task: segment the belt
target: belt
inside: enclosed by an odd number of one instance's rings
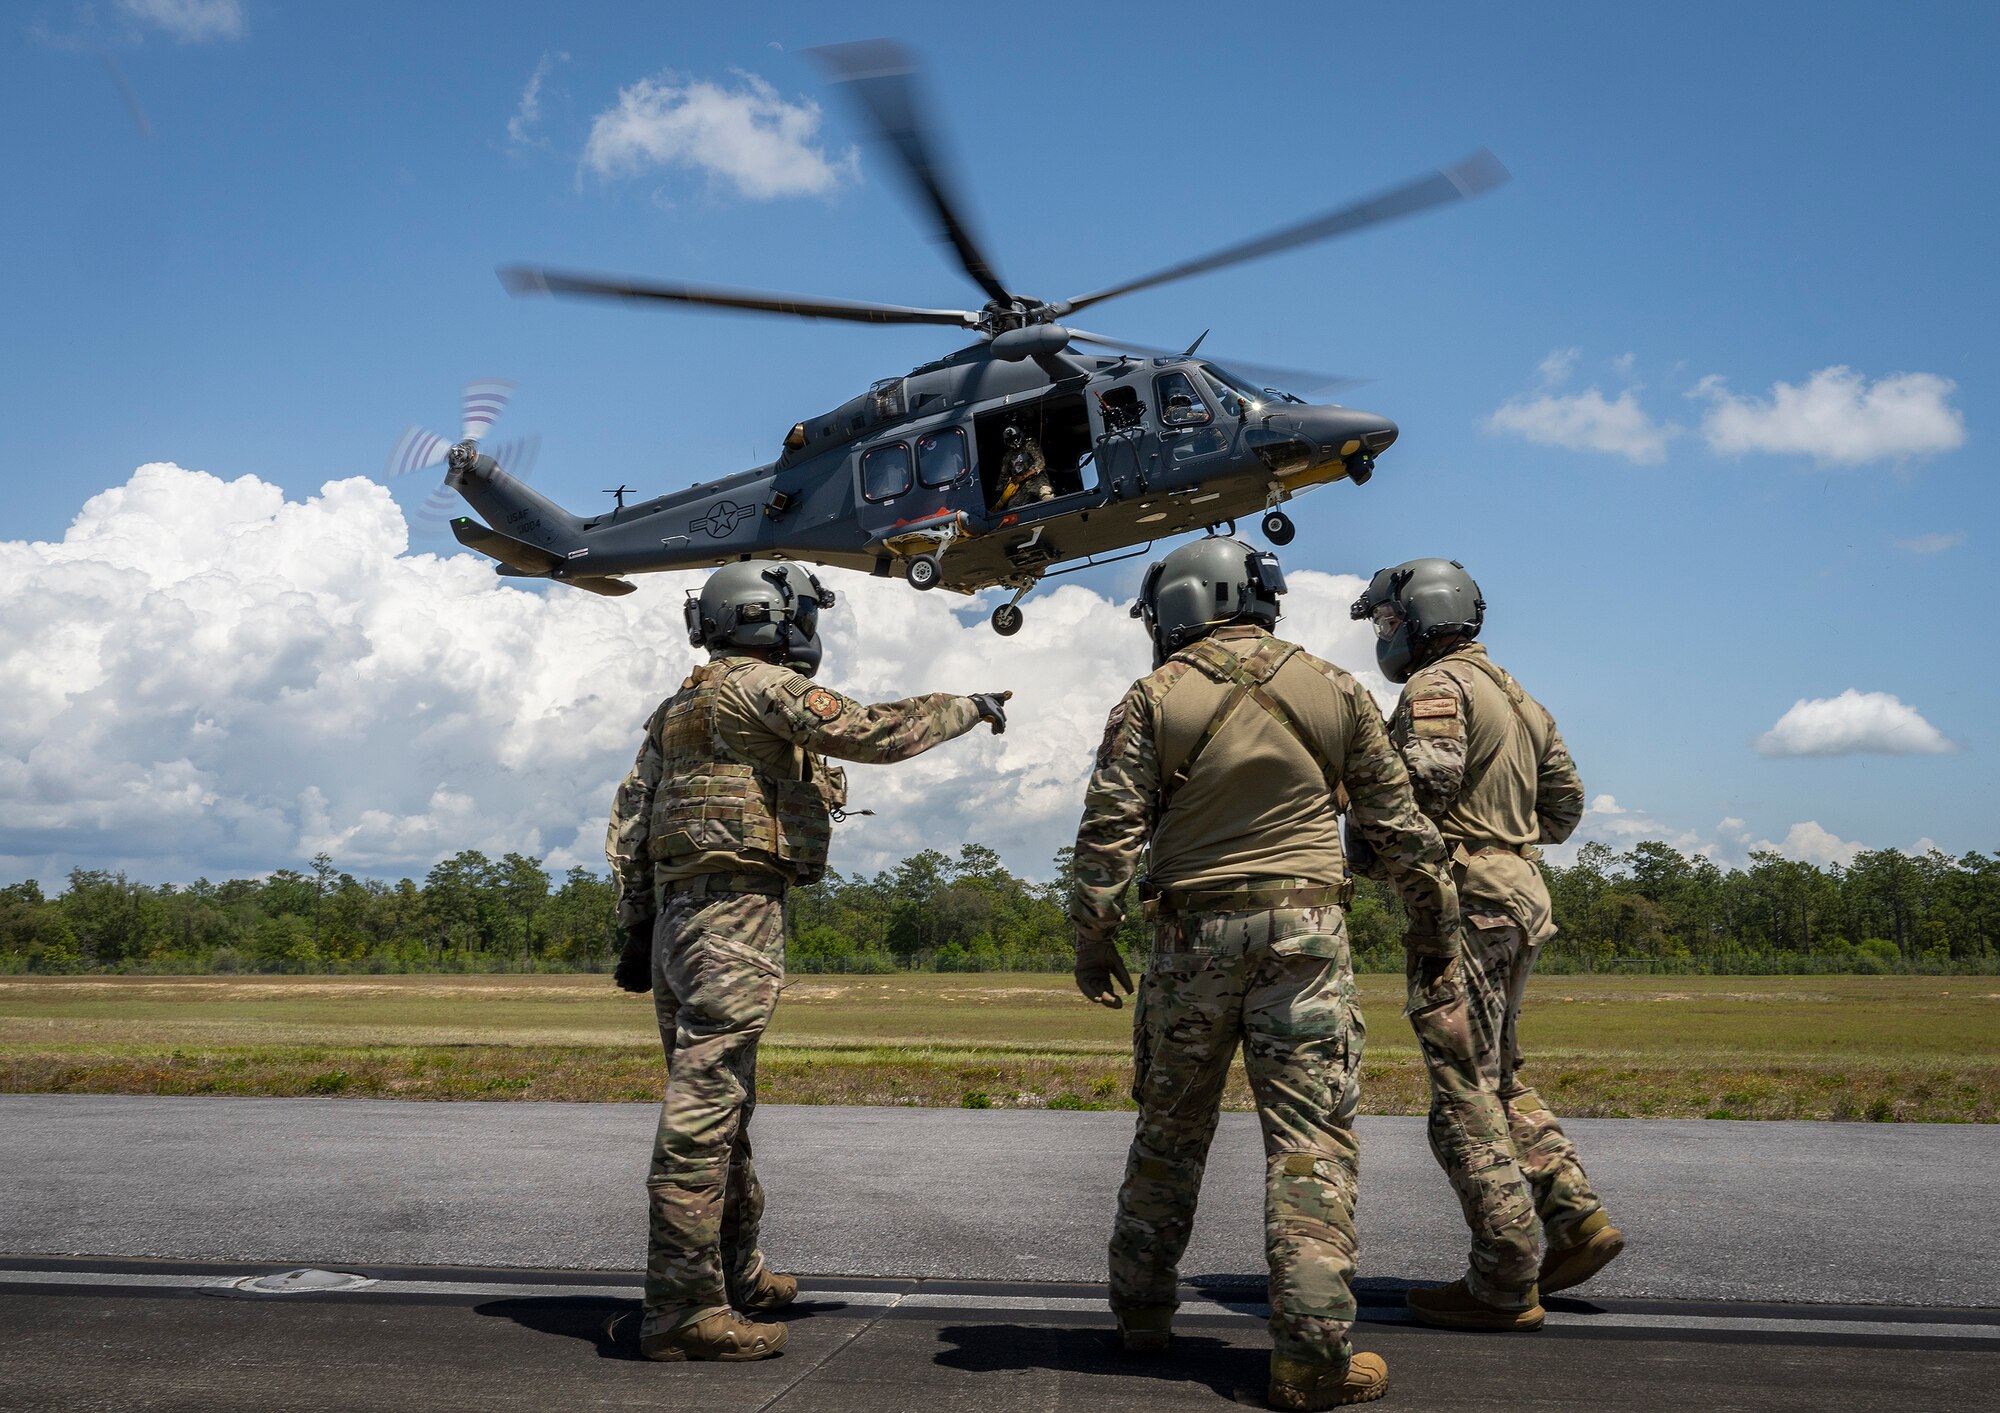
[[[1151,916],[1196,912],[1240,912],[1350,905],[1354,894],[1354,882],[1349,879],[1333,885],[1287,880],[1272,880],[1221,888],[1192,888],[1161,887],[1142,881],[1140,892]]]
[[[666,886],[669,893],[701,897],[719,894],[754,894],[784,898],[788,886],[783,879],[768,874],[746,873],[710,873],[676,881]]]
[[[1463,848],[1469,856],[1491,851],[1499,851],[1531,861],[1540,859],[1540,854],[1533,844],[1514,844],[1501,841],[1466,838],[1462,839],[1447,838],[1446,843],[1453,851]]]

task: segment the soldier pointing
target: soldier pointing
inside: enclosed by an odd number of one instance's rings
[[[1474,1238],[1468,1274],[1442,1290],[1413,1290],[1406,1299],[1413,1318],[1439,1327],[1489,1330],[1534,1329],[1544,1321],[1539,1296],[1582,1283],[1619,1254],[1624,1245],[1553,1112],[1520,1077],[1517,1019],[1540,944],[1556,932],[1536,845],[1566,841],[1584,813],[1584,790],[1553,718],[1475,643],[1486,606],[1475,582],[1455,560],[1419,559],[1377,573],[1350,612],[1376,625],[1378,664],[1404,691],[1388,723],[1422,808],[1451,849],[1453,874],[1467,926],[1463,972],[1434,979],[1411,975],[1411,1016],[1431,1080],[1430,1145],[1454,1185]]]
[[[1164,1351],[1176,1303],[1177,1277],[1231,1060],[1240,1043],[1262,1130],[1266,1157],[1266,1233],[1273,1345],[1268,1400],[1279,1409],[1320,1409],[1381,1397],[1388,1383],[1381,1358],[1352,1351],[1357,1080],[1365,1029],[1356,1001],[1344,908],[1351,895],[1333,803],[1341,789],[1413,919],[1409,945],[1448,964],[1458,949],[1459,911],[1438,832],[1415,807],[1405,769],[1371,697],[1349,674],[1272,635],[1285,586],[1276,558],[1231,538],[1210,538],[1179,548],[1149,570],[1135,611],[1154,638],[1156,670],[1133,685],[1109,715],[1078,833],[1070,911],[1077,930],[1077,982],[1087,998],[1115,1008],[1133,987],[1114,940],[1140,854],[1150,849],[1150,873],[1140,886],[1155,933],[1134,1016],[1134,1097],[1140,1109],[1110,1245],[1110,1299],[1128,1351]]]
[[[764,1197],[753,1166],[747,1126],[755,1106],[755,1052],[784,985],[785,893],[825,872],[832,820],[846,802],[845,775],[826,758],[869,763],[903,761],[987,722],[1004,731],[1006,691],[958,697],[939,693],[867,707],[812,681],[822,658],[817,619],[835,601],[807,569],[787,561],[743,561],[717,570],[685,608],[690,638],[711,655],[649,718],[637,760],[615,796],[605,850],[619,890],[618,918],[628,937],[615,977],[626,990],[653,992],[669,1073],[649,1176],[649,1245],[640,1344],[647,1358],[749,1360],[775,1355],[785,1343],[785,1326],[745,1318],[792,1302],[798,1282],[769,1268],[757,1244]]]

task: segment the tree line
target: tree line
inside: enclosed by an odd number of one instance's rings
[[[614,891],[606,875],[576,867],[555,878],[534,857],[467,850],[436,863],[421,881],[358,879],[322,853],[306,870],[279,870],[264,878],[149,886],[118,872],[77,869],[53,898],[32,880],[0,889],[0,973],[302,973],[609,970],[623,941],[612,920]],[[1544,865],[1561,933],[1545,947],[1542,970],[1722,973],[2000,971],[2000,861],[1989,855],[1863,851],[1848,866],[1820,866],[1761,851],[1736,870],[1650,840],[1622,853],[1587,843],[1570,866]],[[1047,883],[1021,879],[988,847],[970,843],[953,855],[928,848],[875,875],[837,873],[792,895],[788,960],[793,972],[1066,971],[1072,958],[1066,910],[1071,851],[1059,851]],[[1361,879],[1348,922],[1357,970],[1401,970],[1402,909],[1389,888]],[[1149,946],[1135,898],[1120,941],[1135,958]]]

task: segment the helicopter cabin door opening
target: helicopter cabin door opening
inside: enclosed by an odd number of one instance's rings
[[[1028,511],[1041,503],[1061,500],[1093,488],[1086,483],[1085,463],[1094,443],[1086,403],[1082,394],[1064,393],[979,414],[974,420],[978,467],[987,510],[996,515]]]

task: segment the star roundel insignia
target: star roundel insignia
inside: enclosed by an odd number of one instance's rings
[[[825,688],[816,688],[805,697],[803,704],[805,710],[821,720],[830,720],[839,714],[842,708],[839,698]]]

